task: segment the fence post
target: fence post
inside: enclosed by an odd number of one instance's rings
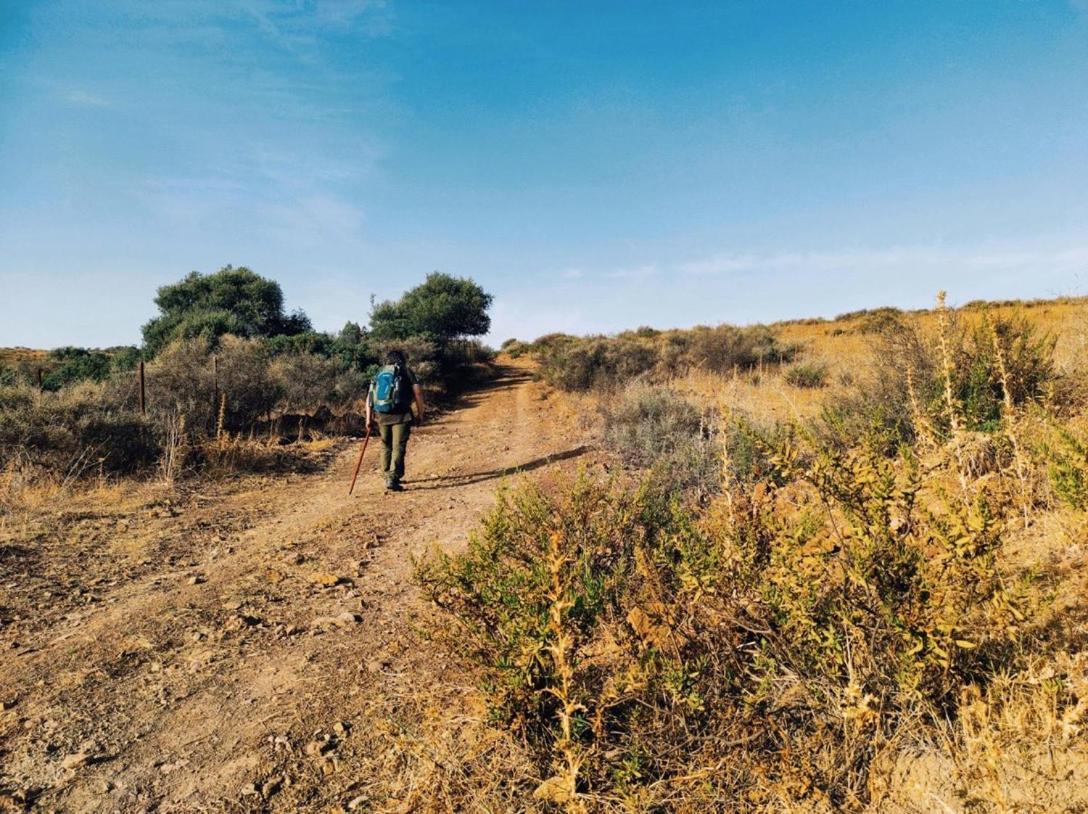
[[[217,354],[212,354],[213,380],[213,411],[218,411],[220,406],[220,402],[218,376],[218,359]]]
[[[142,359],[139,363],[139,406],[141,415],[146,415],[146,396],[145,373],[145,364]]]

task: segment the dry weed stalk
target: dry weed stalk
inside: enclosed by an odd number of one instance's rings
[[[223,438],[226,412],[226,392],[221,394],[218,409],[216,425],[216,441],[221,444]]]
[[[917,396],[914,380],[914,371],[913,366],[908,365],[906,373],[907,390],[910,404],[913,422],[920,442],[927,449],[934,449],[937,445],[935,431],[930,421],[921,408]]]
[[[1029,521],[1029,495],[1024,456],[1014,424],[1015,410],[1011,395],[1009,376],[1004,353],[1001,346],[995,323],[987,318],[988,326],[998,368],[999,378],[1002,389],[1003,406],[1002,425],[1006,436],[1012,448],[1017,477],[1019,482],[1023,516],[1025,527]]]
[[[562,549],[562,534],[554,531],[549,539],[548,566],[550,577],[548,627],[554,641],[548,648],[558,682],[544,690],[556,698],[560,705],[558,712],[560,731],[555,746],[559,759],[557,774],[545,781],[537,791],[539,797],[563,804],[568,812],[582,813],[585,809],[577,791],[577,778],[583,759],[573,737],[572,722],[576,713],[585,708],[573,696],[573,667],[568,658],[573,643],[564,623],[566,613],[573,605],[567,594],[564,576],[568,559]]]
[[[177,476],[183,464],[187,449],[187,439],[185,429],[185,415],[170,416],[166,423],[166,434],[163,452],[160,462],[160,470],[164,484],[169,488],[173,487]]]
[[[961,428],[953,391],[953,371],[951,353],[949,345],[949,326],[948,308],[946,302],[946,292],[941,290],[937,294],[938,340],[943,378],[945,403],[949,421],[952,448],[957,466],[957,474],[961,489],[961,495],[965,504],[970,504],[965,464],[963,458]]]

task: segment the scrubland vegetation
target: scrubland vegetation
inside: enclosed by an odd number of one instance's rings
[[[1083,301],[948,309],[941,298],[934,312],[906,314],[889,309],[767,328],[628,333],[609,338],[546,337],[531,344],[507,342],[506,352],[538,357],[540,376],[593,413],[599,401],[602,441],[624,468],[505,492],[463,554],[437,554],[420,564],[418,576],[427,593],[451,614],[458,651],[469,644],[495,726],[511,730],[526,764],[491,770],[544,778],[532,795],[540,806],[569,811],[1088,811],[1088,611],[1085,560],[1088,543],[1088,305]]]
[[[299,504],[287,539],[277,516],[252,540],[229,538],[245,552],[245,589],[225,583],[204,597],[200,586],[219,571],[208,567],[185,583],[186,602],[207,601],[211,620],[230,591],[248,596],[238,629],[226,629],[218,682],[234,687],[236,643],[260,636],[249,657],[277,646],[274,668],[307,643],[317,664],[326,640],[299,635],[291,610],[310,601],[321,622],[347,618],[323,669],[305,673],[321,690],[299,694],[297,755],[259,726],[252,738],[272,742],[275,766],[241,791],[246,805],[296,811],[326,803],[373,810],[631,812],[1074,812],[1088,810],[1088,364],[1088,300],[973,305],[953,310],[941,302],[930,312],[885,309],[750,328],[640,329],[610,337],[550,336],[502,345],[539,383],[506,365],[508,391],[493,387],[462,417],[420,436],[428,468],[401,503],[345,499],[328,476],[297,491],[278,478],[276,503]],[[227,320],[204,298],[205,315],[172,320],[157,351],[10,355],[0,398],[0,444],[6,513],[44,484],[57,491],[134,474],[162,480],[289,465],[293,438],[351,429],[352,410],[379,349],[396,342],[435,387],[458,379],[489,354],[463,338],[485,328],[486,296],[468,282],[434,276],[401,300],[375,306],[367,330],[350,324],[336,337],[303,330],[266,336],[254,321]],[[489,502],[494,478],[553,464],[504,488],[466,545],[452,544],[418,560],[414,579],[441,611],[422,614],[406,584],[408,553],[439,534],[459,540]],[[31,558],[37,534],[65,553],[69,532],[44,511],[22,525],[13,553]],[[339,736],[316,740],[311,703],[336,694],[338,701]],[[340,552],[336,573],[284,578],[331,548]],[[149,413],[139,415],[132,367],[145,360]],[[327,603],[359,599],[342,562],[355,562],[364,604],[330,610]],[[29,372],[51,363],[59,385],[38,390]],[[197,525],[164,533],[164,551],[195,538]],[[335,762],[357,743],[353,759],[360,776],[338,777]],[[179,509],[130,498],[153,518]],[[209,751],[197,767],[218,772],[220,756]],[[292,702],[278,695],[266,699],[270,716]],[[220,554],[227,532],[200,545]],[[267,552],[289,550],[288,560],[270,566]],[[428,525],[401,533],[407,515]],[[476,503],[458,512],[456,501],[471,492]],[[374,572],[358,554],[385,558]],[[394,643],[408,654],[388,668]],[[161,714],[157,696],[142,721]],[[260,283],[229,269],[224,278]]]
[[[373,304],[368,329],[349,321],[338,334],[315,332],[303,312],[285,313],[280,285],[243,268],[226,267],[213,275],[191,274],[177,284],[161,288],[155,300],[160,314],[143,326],[144,346],[98,350],[63,348],[47,352],[8,350],[0,360],[0,469],[5,483],[4,504],[11,505],[26,486],[35,483],[59,488],[81,477],[142,472],[171,479],[183,470],[215,465],[260,469],[282,465],[291,457],[283,442],[331,434],[362,433],[361,400],[385,350],[403,349],[418,377],[436,394],[468,383],[491,358],[491,351],[470,337],[487,332],[490,296],[470,281],[435,273],[396,301]],[[140,413],[137,366],[145,362],[146,412]]]

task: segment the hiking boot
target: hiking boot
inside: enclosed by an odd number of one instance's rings
[[[404,491],[404,487],[400,483],[396,481],[388,481],[386,484],[386,491],[395,492],[400,492]]]

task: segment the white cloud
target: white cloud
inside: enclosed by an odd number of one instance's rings
[[[64,93],[63,98],[70,104],[81,107],[100,108],[109,108],[114,106],[114,103],[102,96],[79,89],[70,89]]]
[[[916,274],[928,271],[943,271],[951,277],[960,272],[1010,272],[1020,270],[1042,269],[1052,273],[1065,271],[1072,272],[1088,269],[1088,246],[1030,247],[989,245],[970,247],[914,246],[896,246],[876,249],[854,248],[832,251],[803,251],[768,253],[746,253],[722,252],[703,258],[675,264],[669,270],[684,275],[734,275],[743,276],[768,273],[791,273],[810,274],[831,273]]]
[[[606,275],[609,279],[624,280],[644,280],[657,274],[658,270],[656,266],[649,264],[639,265],[639,266],[617,269],[607,272]]]
[[[391,16],[385,0],[310,0],[306,2],[286,4],[265,0],[243,0],[239,8],[252,18],[260,31],[279,46],[301,58],[308,58],[307,52],[317,45],[319,35],[327,33],[353,33],[372,38],[388,36],[392,32]]]

